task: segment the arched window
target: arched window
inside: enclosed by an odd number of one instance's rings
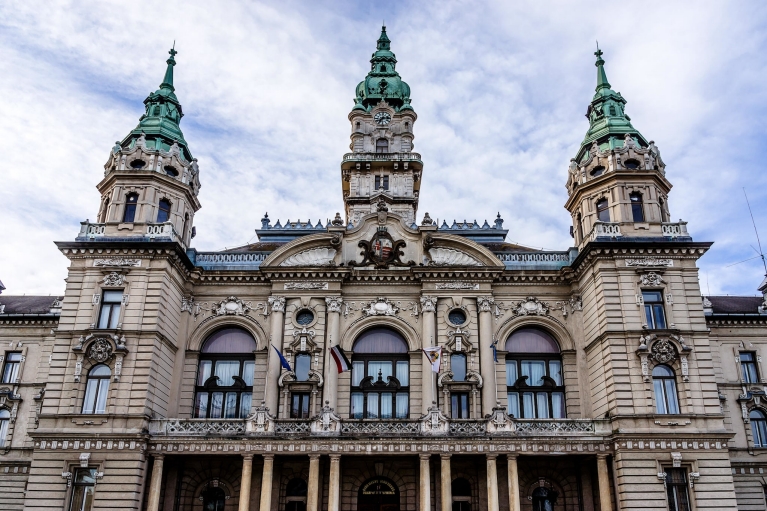
[[[10,412],[6,409],[0,409],[0,447],[4,446],[6,442],[7,435],[10,421]]]
[[[254,373],[254,352],[257,348],[256,342],[252,335],[244,329],[236,327],[228,327],[215,332],[205,342],[201,351],[196,383],[195,410],[195,418],[242,418],[248,415],[251,407]]]
[[[763,447],[767,448],[767,417],[764,412],[758,409],[754,409],[750,412],[749,417],[751,424],[754,447]]]
[[[299,478],[295,478],[288,481],[286,488],[286,499],[287,503],[285,509],[287,511],[306,511],[306,506],[308,489],[307,482],[303,479]]]
[[[169,200],[165,199],[161,199],[158,206],[157,223],[161,223],[169,221],[171,209],[171,204]]]
[[[376,142],[376,153],[388,153],[388,140],[384,138],[379,138]]]
[[[398,486],[388,479],[381,477],[376,477],[361,484],[358,494],[357,509],[361,511],[373,510],[380,511],[396,510],[400,509],[400,494]]]
[[[468,480],[464,478],[457,478],[452,481],[451,486],[451,492],[453,501],[452,506],[452,511],[471,511],[471,486]]]
[[[518,418],[566,418],[564,385],[560,349],[558,343],[545,331],[535,328],[522,328],[513,332],[506,342],[506,349],[509,353],[506,360],[508,413]]]
[[[629,195],[631,204],[632,216],[634,222],[645,222],[644,216],[643,205],[642,193],[634,192]]]
[[[653,368],[652,374],[655,398],[656,402],[656,412],[659,414],[680,414],[676,386],[675,374],[672,368],[666,365],[658,365]]]
[[[353,346],[352,371],[351,418],[377,419],[407,418],[409,413],[409,359],[407,343],[403,337],[395,331],[387,328],[374,328],[362,333]]]
[[[109,367],[103,364],[100,364],[93,367],[88,373],[86,389],[82,410],[82,414],[101,414],[106,412],[106,406],[111,372]]]
[[[134,222],[136,212],[138,197],[138,193],[131,193],[126,196],[126,203],[125,207],[122,221],[126,223],[130,223]]]
[[[609,205],[608,201],[605,197],[596,202],[597,216],[599,221],[604,222],[610,222],[610,218]]]

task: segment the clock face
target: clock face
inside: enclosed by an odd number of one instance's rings
[[[385,112],[378,112],[374,117],[375,122],[380,125],[388,125],[391,120],[391,117],[389,113]]]

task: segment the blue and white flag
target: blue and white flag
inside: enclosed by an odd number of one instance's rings
[[[272,346],[276,352],[279,357],[281,365],[284,368],[288,371],[292,371],[292,370],[288,361],[278,349],[273,345]]]

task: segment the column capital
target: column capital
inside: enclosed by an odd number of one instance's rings
[[[608,454],[606,453],[597,453],[596,457],[598,458],[596,459],[601,459],[606,460],[608,456]]]
[[[340,454],[330,454],[329,457],[331,461],[338,461],[341,459],[342,455]]]
[[[254,456],[254,454],[243,454],[242,456],[244,460],[251,461],[253,460]]]
[[[430,312],[436,312],[437,298],[433,296],[421,296],[420,300],[422,311],[423,313]]]
[[[519,456],[519,454],[517,453],[507,453],[506,456],[508,460],[516,460]]]
[[[431,456],[431,454],[429,453],[421,453],[420,452],[419,457],[422,461],[425,460],[430,460]]]
[[[275,455],[273,454],[263,454],[262,456],[265,461],[273,461]]]
[[[481,296],[476,298],[477,304],[478,312],[482,313],[483,312],[492,312],[492,307],[494,304],[494,297],[490,295],[486,296]]]
[[[341,309],[343,301],[343,298],[340,296],[329,296],[325,298],[327,310],[328,313],[341,313]]]
[[[452,456],[452,454],[448,453],[443,453],[439,455],[442,460],[450,460]]]
[[[498,454],[486,454],[486,458],[489,460],[495,460],[498,458]]]
[[[164,453],[153,453],[152,455],[155,460],[156,461],[160,461],[164,459],[165,455]]]
[[[283,313],[285,312],[285,307],[286,301],[285,297],[281,296],[268,296],[268,303],[271,309],[271,312],[276,313],[276,312]]]
[[[320,454],[316,454],[312,453],[314,454],[309,454],[310,461],[311,460],[319,460],[320,456]]]

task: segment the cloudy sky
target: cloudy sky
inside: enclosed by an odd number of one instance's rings
[[[584,115],[595,86],[594,43],[599,39],[611,85],[628,100],[627,111],[637,129],[661,149],[674,188],[670,197],[671,217],[685,219],[695,240],[716,242],[700,263],[701,288],[707,294],[755,294],[764,273],[743,192],[746,188],[758,228],[767,243],[767,130],[767,2],[647,2],[616,4],[606,10],[604,2],[540,1],[264,1],[10,1],[0,3],[0,275],[8,294],[55,294],[63,291],[68,260],[56,250],[53,240],[73,240],[83,219],[95,219],[100,199],[96,188],[113,142],[124,137],[137,123],[145,96],[161,82],[169,47],[177,41],[176,92],[184,108],[183,133],[200,165],[202,186],[194,247],[214,251],[251,241],[265,211],[274,220],[326,220],[342,209],[340,162],[349,145],[348,119],[356,85],[366,74],[382,20],[386,22],[401,76],[410,84],[417,120],[415,146],[425,163],[419,217],[425,212],[438,219],[492,220],[499,211],[510,231],[507,240],[539,248],[564,249],[570,246],[569,216],[565,209],[567,167],[588,127]]]

